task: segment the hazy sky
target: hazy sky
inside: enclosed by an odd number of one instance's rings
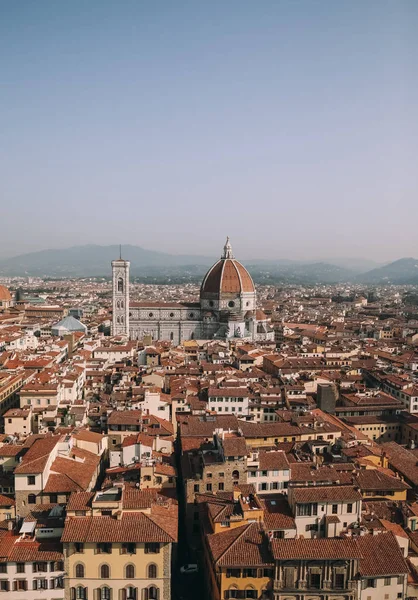
[[[316,258],[349,256],[388,260],[418,254],[418,0],[261,0],[119,1],[93,0],[47,1],[3,0],[0,4],[0,257],[40,249],[90,243],[131,243],[175,253],[219,254],[228,233],[238,257]]]

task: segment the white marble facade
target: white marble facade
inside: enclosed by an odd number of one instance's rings
[[[262,339],[274,339],[274,333],[268,324],[264,315],[257,320],[256,301],[256,292],[251,277],[243,266],[233,258],[231,245],[228,238],[222,256],[208,272],[202,282],[199,301],[195,303],[130,302],[129,293],[129,261],[120,259],[112,261],[113,287],[113,304],[112,335],[125,335],[132,339],[142,340],[144,336],[149,335],[155,340],[170,340],[175,344],[194,339],[218,339],[239,338],[251,340]]]

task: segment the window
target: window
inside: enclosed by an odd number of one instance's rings
[[[249,598],[256,599],[257,597],[257,591],[254,589],[249,588],[251,589],[245,589],[245,598]]]
[[[321,588],[321,575],[318,573],[310,573],[309,580],[309,586],[310,588],[319,589]]]
[[[123,292],[124,290],[124,283],[122,278],[119,278],[118,280],[118,284],[117,286],[118,292]]]
[[[397,585],[403,585],[404,581],[404,577],[401,575],[397,577]]]
[[[313,504],[307,503],[305,504],[298,504],[297,507],[297,512],[298,516],[308,516],[317,515],[317,504]]]
[[[7,573],[7,563],[1,563],[0,566],[0,573]]]
[[[51,504],[55,504],[58,503],[58,498],[57,494],[50,494],[49,499],[50,497],[50,502]]]
[[[19,573],[25,573],[25,563],[17,563],[16,566],[16,572]]]
[[[234,470],[232,473],[233,480],[234,479],[239,479],[239,472],[238,470]]]
[[[96,551],[98,554],[107,553],[105,554],[110,554],[112,551],[112,544],[108,543],[98,543],[96,547]]]
[[[200,488],[199,484],[194,484],[194,491],[195,493],[199,493]]]
[[[101,595],[101,600],[110,600],[111,595],[111,591],[109,587],[106,586],[106,587],[101,588],[101,592],[100,597]]]
[[[150,564],[148,567],[147,572],[148,570],[148,578],[153,579],[157,577],[157,566],[154,564]]]
[[[100,566],[100,576],[102,579],[106,579],[110,578],[110,569],[108,565],[106,564]]]
[[[39,562],[37,563],[33,563],[33,572],[47,572],[48,568],[48,564],[45,562]]]
[[[76,553],[83,553],[84,551],[84,544],[80,542],[76,542],[74,545],[74,549]]]
[[[134,543],[123,543],[121,553],[124,554],[136,554],[136,544]]]
[[[337,504],[333,504],[332,507],[332,514],[337,514],[338,512],[338,506]]]
[[[29,475],[31,476],[27,476],[27,485],[35,485],[36,479],[37,478],[33,475]]]
[[[223,482],[219,482],[218,485],[218,489],[219,491],[223,491],[224,489],[224,484]]]
[[[13,583],[14,591],[26,591],[27,589],[27,581],[23,579],[19,580],[15,580]]]
[[[126,579],[134,579],[135,577],[135,566],[130,564],[126,566],[125,571],[125,575]]]
[[[256,578],[257,576],[257,569],[245,568],[243,570],[243,577],[247,577]]]
[[[145,553],[159,553],[160,551],[160,544],[158,543],[151,542],[149,543],[145,543]]]
[[[153,586],[152,586],[147,590],[148,592],[148,600],[159,600],[159,590],[157,587]]]
[[[240,569],[236,569],[231,568],[227,569],[226,575],[228,578],[231,577],[237,578],[241,577],[241,571]]]
[[[4,591],[8,592],[9,590],[9,582],[6,580],[0,580],[0,591]]]
[[[370,587],[375,588],[376,586],[376,580],[374,579],[367,579],[366,583],[366,587]]]
[[[206,483],[206,491],[211,492],[212,490],[212,483],[208,483],[207,485]]]
[[[136,600],[137,596],[137,590],[135,587],[129,586],[126,589],[126,600]]]
[[[335,576],[334,585],[335,589],[341,590],[345,588],[345,578],[344,573],[336,573]]]
[[[384,585],[386,586],[390,586],[391,584],[391,577],[385,577],[384,580]]]
[[[352,513],[353,511],[353,505],[354,504],[350,503],[348,504],[347,505],[347,513]]]
[[[221,472],[218,474],[220,475],[218,476],[223,478],[225,474],[223,473],[225,472]]]
[[[75,566],[75,577],[78,578],[84,578],[85,574],[85,569],[83,564],[80,563]]]

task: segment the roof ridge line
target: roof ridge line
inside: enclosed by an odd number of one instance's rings
[[[254,523],[248,523],[242,527],[246,527],[245,528],[227,548],[222,553],[218,558],[216,561],[217,564],[224,556],[241,538],[246,532]]]
[[[174,542],[175,540],[171,534],[170,534],[164,529],[156,522],[151,514],[144,513],[140,511],[142,515],[143,514],[146,517],[159,529],[165,534],[170,537]]]

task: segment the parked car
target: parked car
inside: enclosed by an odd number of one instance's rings
[[[197,573],[198,572],[198,568],[197,564],[184,564],[180,569],[180,573],[185,574]]]

